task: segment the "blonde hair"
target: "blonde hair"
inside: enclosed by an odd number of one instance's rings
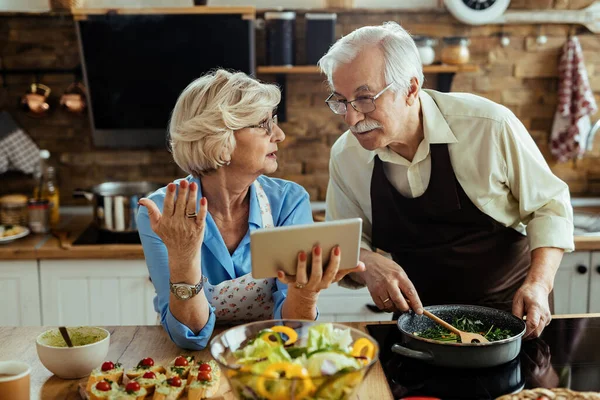
[[[234,131],[256,124],[268,117],[270,112],[279,104],[281,95],[279,89],[274,85],[262,83],[241,72],[234,73],[220,69],[197,78],[183,90],[174,107],[169,124],[169,144],[175,161],[182,170],[195,176],[199,176],[211,172],[228,163],[236,144]]]
[[[384,71],[386,84],[394,83],[390,89],[397,93],[406,94],[411,86],[411,78],[416,77],[419,81],[419,85],[422,85],[424,78],[421,58],[415,43],[410,34],[396,22],[387,22],[380,26],[367,26],[359,28],[337,41],[319,61],[318,64],[328,80],[330,86],[334,91],[333,82],[333,73],[340,64],[347,64],[355,59],[363,49],[374,46],[379,46],[383,53],[385,61]]]

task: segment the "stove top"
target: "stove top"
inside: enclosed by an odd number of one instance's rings
[[[112,232],[99,229],[94,224],[90,224],[78,237],[72,244],[73,246],[82,245],[118,244],[141,244],[138,232]]]
[[[437,367],[393,353],[390,349],[394,343],[402,343],[402,336],[395,324],[377,325],[367,325],[368,331],[377,341],[381,349],[380,360],[387,380],[395,399],[413,396],[427,396],[445,399],[491,399],[521,390],[540,387],[551,388],[568,388],[578,391],[600,391],[600,318],[571,318],[553,320],[539,339],[523,341],[520,356],[508,363],[497,367],[481,369],[457,369]]]

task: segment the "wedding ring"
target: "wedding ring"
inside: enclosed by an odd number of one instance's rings
[[[186,213],[186,217],[189,218],[195,218],[197,217],[197,213],[195,212],[193,213]]]
[[[385,303],[384,304],[389,301],[390,301],[390,298],[389,297],[387,298],[381,302]]]
[[[301,289],[304,288],[305,285],[301,283],[297,282],[296,282],[295,286],[297,289]]]

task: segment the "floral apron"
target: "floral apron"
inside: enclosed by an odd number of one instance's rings
[[[263,279],[255,280],[250,273],[231,280],[226,280],[216,285],[211,285],[204,276],[204,292],[216,315],[217,323],[226,323],[250,321],[269,319],[273,316],[274,303],[273,294],[277,289],[276,278]],[[260,183],[256,180],[254,183],[262,219],[263,228],[273,228],[274,224],[268,199]]]

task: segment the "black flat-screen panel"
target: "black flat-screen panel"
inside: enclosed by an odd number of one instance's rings
[[[204,73],[216,68],[225,68],[255,75],[255,40],[252,20],[243,19],[241,14],[174,14],[110,15],[90,15],[77,22],[85,81],[88,91],[94,140],[95,145],[101,147],[161,147],[165,145],[165,138],[169,117],[178,96],[190,82]]]

